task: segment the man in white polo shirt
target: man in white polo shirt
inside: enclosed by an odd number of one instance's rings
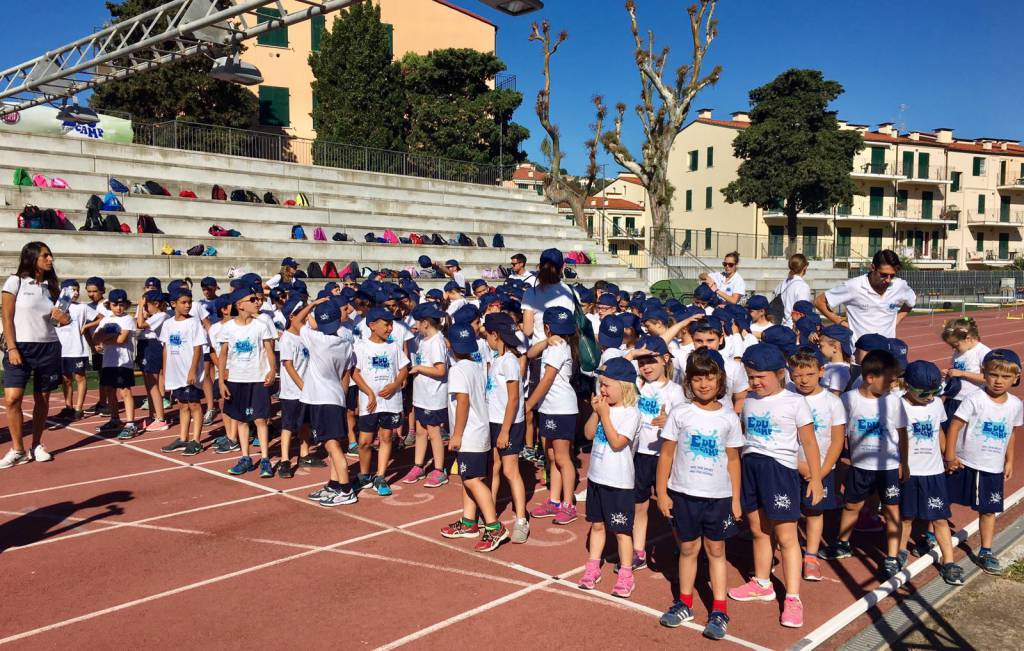
[[[916,294],[904,280],[896,277],[902,267],[898,256],[893,250],[880,250],[874,255],[869,273],[850,279],[815,298],[815,305],[831,322],[849,326],[853,333],[853,342],[866,333],[876,333],[888,338],[895,337],[896,327],[909,313],[916,302]],[[841,305],[846,305],[847,319],[834,312]]]

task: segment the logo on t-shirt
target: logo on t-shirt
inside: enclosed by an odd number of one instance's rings
[[[479,363],[483,363],[483,359],[481,353],[480,355],[479,351],[474,351],[476,352],[471,353],[470,357],[472,361]]]
[[[694,459],[701,458],[706,458],[715,461],[721,456],[721,450],[718,445],[717,430],[707,433],[703,433],[699,432],[690,436],[689,445],[689,451]]]
[[[982,422],[979,429],[981,436],[987,439],[999,441],[1004,441],[1008,438],[1009,434],[1005,419],[999,420],[987,420]]]
[[[956,359],[953,363],[953,368],[957,370],[966,370],[967,368],[966,362],[962,359]]]
[[[656,417],[659,415],[661,408],[659,398],[655,395],[650,396],[646,395],[642,395],[638,398],[637,407],[641,414],[645,416]]]
[[[752,414],[747,416],[746,427],[748,436],[760,438],[770,439],[779,429],[773,422],[769,414],[759,415]]]
[[[422,353],[417,352],[414,357],[415,361],[415,365],[420,366],[418,365],[423,365],[423,357]]]
[[[370,362],[371,368],[377,370],[387,370],[390,366],[390,360],[388,355],[375,355],[371,357]]]
[[[247,339],[233,341],[232,352],[232,356],[241,359],[251,359],[254,355],[256,351],[255,341]]]
[[[608,444],[608,441],[604,430],[603,423],[599,422],[597,428],[595,435],[595,441],[599,443]]]
[[[924,420],[914,421],[911,425],[911,436],[915,439],[924,441],[925,440],[933,440],[935,435],[934,429],[934,425],[931,420]]]
[[[488,376],[486,380],[485,389],[485,393],[492,393],[495,389],[496,385],[492,376]]]
[[[299,353],[303,360],[308,361],[310,355],[308,349],[304,347],[302,347],[299,352]]]
[[[170,346],[176,348],[182,346],[183,340],[179,333],[174,333],[169,336],[168,339]]]
[[[826,431],[827,424],[820,418],[817,410],[811,407],[811,413],[813,424],[814,431],[817,433]]]
[[[856,421],[856,428],[858,436],[865,438],[877,438],[882,437],[883,429],[878,416],[874,417],[859,417]]]

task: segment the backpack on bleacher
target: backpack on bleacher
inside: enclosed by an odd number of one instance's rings
[[[373,232],[369,232],[364,235],[364,241],[368,243],[375,243],[376,241],[376,237],[374,233]]]
[[[246,191],[241,189],[235,189],[230,194],[230,200],[234,202],[248,202]]]
[[[129,193],[129,188],[116,178],[111,178],[108,183],[111,191],[121,194],[125,194]]]
[[[482,236],[478,236],[476,240],[476,244],[477,246],[482,248],[486,248],[486,244]]]
[[[336,232],[332,237],[333,241],[343,242],[348,241],[348,237],[346,233],[340,232]]]
[[[313,234],[314,241],[327,241],[326,233],[323,228],[318,226],[319,227],[315,227]]]
[[[137,233],[158,234],[164,234],[157,226],[153,217],[146,214],[139,214],[137,221]]]
[[[100,210],[102,203],[98,196],[92,195],[87,203],[87,211],[86,220],[81,230],[86,231],[103,231],[103,219]]]
[[[263,203],[259,196],[254,192],[245,189],[245,195],[247,200],[251,203]]]
[[[391,229],[387,229],[383,232],[382,237],[386,243],[391,244],[396,244],[400,241],[398,237]]]
[[[504,248],[505,246],[503,235],[497,233],[493,236],[492,243],[492,248]]]
[[[413,232],[409,236],[411,243],[415,245],[420,245],[424,244],[424,240],[422,235],[417,233]]]
[[[149,194],[157,196],[171,196],[169,191],[157,182],[149,180],[143,184]]]
[[[118,211],[123,212],[124,208],[117,196],[112,192],[107,192],[102,201],[102,210],[107,211]]]
[[[263,199],[263,203],[273,205],[277,205],[280,203],[273,194],[273,193],[268,191],[264,194]]]
[[[26,205],[18,216],[18,228],[42,228],[42,218],[40,209],[33,205]]]
[[[198,197],[193,190],[188,189],[184,189],[179,192],[179,198],[190,198],[194,199]]]
[[[438,245],[443,246],[447,245],[447,241],[437,233],[433,233],[431,237],[430,243],[434,245]]]
[[[211,198],[214,200],[227,200],[227,195],[225,191],[222,187],[218,185],[214,185],[211,192]]]
[[[307,240],[307,237],[305,233],[302,225],[297,224],[292,226],[291,231],[291,240]]]
[[[112,214],[108,214],[103,219],[102,226],[103,226],[102,230],[108,232],[114,232],[118,233],[122,232],[121,225],[117,217]]]
[[[23,168],[16,168],[13,175],[13,186],[23,186],[30,187],[34,185],[31,177],[27,171]]]
[[[32,177],[33,186],[41,188],[49,188],[49,182],[45,175],[37,174]]]
[[[139,183],[134,183],[131,189],[131,193],[136,194],[150,194],[150,192],[145,187],[145,186]]]
[[[295,205],[300,206],[306,207],[311,206],[307,196],[303,193],[299,192],[296,196]]]
[[[322,268],[323,274],[325,278],[332,278],[332,279],[340,277],[336,266],[333,261],[326,261]]]
[[[324,278],[323,273],[320,265],[317,261],[313,261],[308,264],[306,274],[308,278]]]
[[[456,241],[459,246],[473,246],[472,240],[464,233],[459,232],[457,236]]]
[[[201,256],[205,251],[205,246],[201,244],[196,244],[198,245],[193,246],[186,250],[186,254],[189,256]]]

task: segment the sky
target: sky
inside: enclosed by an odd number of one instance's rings
[[[843,120],[872,125],[892,121],[902,130],[929,131],[938,127],[954,127],[956,137],[1024,139],[1024,61],[1020,49],[1020,27],[1024,22],[1024,3],[1019,0],[900,0],[896,1],[840,0],[720,0],[718,9],[719,33],[704,61],[708,70],[716,64],[725,68],[717,86],[706,88],[694,101],[689,120],[703,107],[714,108],[714,117],[727,119],[730,112],[748,109],[748,92],[789,68],[815,68],[842,84],[846,92],[832,105]],[[527,41],[531,21],[547,18],[555,31],[568,30],[569,37],[552,60],[552,118],[561,130],[566,168],[577,174],[585,167],[584,141],[590,137],[594,115],[590,97],[601,93],[610,108],[620,101],[628,104],[623,139],[637,153],[642,136],[632,108],[638,97],[639,80],[633,57],[633,44],[623,0],[546,0],[544,10],[518,18],[507,17],[475,0],[453,0],[457,4],[498,24],[497,49],[525,98],[514,119],[532,132],[524,147],[531,160],[543,161],[539,146],[544,135],[532,107],[542,79],[540,44]],[[45,15],[45,29],[8,30],[0,44],[0,67],[9,67],[94,31],[108,16],[102,0],[51,0]],[[654,29],[657,47],[670,46],[671,79],[678,64],[689,60],[692,46],[686,9],[690,0],[636,0],[641,30]],[[618,168],[609,155],[600,152],[606,175],[613,176]]]

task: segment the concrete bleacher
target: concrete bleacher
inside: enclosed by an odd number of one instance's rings
[[[469,278],[481,277],[484,269],[507,266],[510,254],[522,252],[534,263],[543,249],[583,250],[596,259],[596,264],[576,266],[580,282],[591,283],[602,278],[628,289],[645,289],[639,273],[621,264],[614,256],[600,254],[598,246],[535,193],[514,189],[141,146],[4,131],[0,134],[0,267],[14,271],[21,246],[31,240],[43,240],[53,249],[60,277],[104,276],[109,287],[123,287],[136,296],[146,276],[167,278],[213,276],[223,280],[231,266],[271,276],[284,256],[296,257],[305,269],[307,262],[333,260],[339,269],[353,260],[370,269],[416,267],[417,256],[425,254],[438,261],[458,258]],[[152,179],[170,190],[172,197],[128,194],[121,197],[126,212],[115,214],[132,228],[133,234],[17,229],[17,215],[26,204],[62,210],[77,228],[85,223],[85,206],[90,194],[103,195],[112,176],[129,186]],[[386,228],[406,237],[411,232],[453,238],[461,231],[474,241],[481,236],[488,247],[371,244],[363,241],[367,231],[381,235]],[[229,193],[238,187],[262,194],[271,190],[282,203],[302,191],[310,201],[309,207],[241,203],[209,200],[214,183]],[[10,181],[17,166],[50,178],[57,176],[67,181],[71,189],[14,187]],[[217,248],[216,257],[168,256],[159,254],[165,244],[183,252],[196,243]],[[164,234],[135,234],[137,215],[150,214]],[[242,238],[212,237],[207,231],[214,224],[241,232]],[[310,240],[290,241],[291,226],[301,224]],[[322,226],[329,239],[325,242],[312,241],[313,228]],[[506,249],[490,248],[495,232],[503,235]],[[424,288],[439,286],[444,280],[417,278]],[[348,243],[329,240],[336,231],[347,233]],[[194,190],[198,199],[178,198],[181,189]]]

